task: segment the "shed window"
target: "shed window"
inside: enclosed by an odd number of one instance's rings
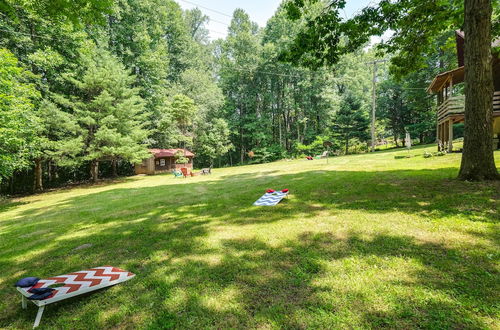
[[[160,165],[161,167],[165,166],[165,159],[160,159]]]

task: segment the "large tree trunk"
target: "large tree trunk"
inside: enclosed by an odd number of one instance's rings
[[[43,189],[42,177],[43,173],[42,165],[42,161],[41,159],[37,159],[35,160],[34,177],[34,191],[42,191]]]
[[[464,146],[459,178],[463,180],[471,180],[476,181],[481,180],[498,179],[498,173],[494,162],[493,143],[492,110],[493,88],[491,45],[491,23],[492,7],[491,0],[465,0],[465,18],[464,22],[465,42],[465,113]]]
[[[92,182],[97,182],[98,178],[98,166],[99,162],[96,160],[92,160],[90,166],[90,173]]]

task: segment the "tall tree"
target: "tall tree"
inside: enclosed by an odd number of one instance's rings
[[[493,120],[492,116],[493,102],[493,86],[491,44],[491,23],[492,7],[491,0],[465,0],[465,9],[464,30],[466,38],[464,56],[465,64],[465,113],[464,148],[459,177],[464,180],[499,179],[493,152]]]
[[[49,180],[51,180],[54,174],[57,176],[56,166],[68,167],[77,165],[78,161],[77,156],[81,153],[83,145],[82,132],[73,114],[62,110],[54,103],[46,99],[40,102],[37,114],[39,118],[40,125],[38,142],[36,146],[36,151],[33,156],[35,164],[34,179],[34,190],[39,191],[43,190],[43,163],[47,162]]]
[[[195,150],[199,151],[198,155],[208,158],[210,166],[214,166],[214,162],[217,158],[220,160],[222,156],[226,155],[233,147],[233,146],[230,140],[230,132],[228,124],[224,119],[218,118],[211,122],[200,125],[195,145]]]
[[[35,85],[29,82],[33,74],[20,67],[17,60],[12,53],[5,49],[0,49],[0,181],[11,176],[15,170],[27,167],[30,163],[29,161],[35,151],[33,146],[36,145],[39,127],[38,118],[36,117],[34,104],[39,97],[39,93],[35,90]]]
[[[261,48],[259,43],[258,32],[258,25],[251,21],[247,13],[240,9],[236,9],[228,31],[228,36],[221,46],[219,62],[221,69],[219,73],[221,77],[221,86],[226,95],[226,104],[227,114],[232,130],[237,133],[238,140],[234,143],[237,148],[240,162],[243,162],[247,151],[251,142],[255,119],[251,110],[255,107],[256,98],[255,83],[252,72],[255,70],[255,65],[258,61]]]
[[[138,93],[137,88],[131,88],[134,79],[114,57],[102,48],[93,48],[89,45],[91,49],[84,63],[84,71],[81,78],[73,78],[69,80],[75,88],[75,92],[65,104],[72,107],[76,117],[83,131],[84,146],[82,158],[90,163],[90,171],[92,180],[97,182],[99,161],[105,160],[114,161],[121,159],[137,163],[148,156],[145,143],[147,135],[147,131],[143,129],[144,116],[141,114],[144,104]]]
[[[369,137],[368,131],[369,121],[366,111],[362,107],[362,102],[350,93],[346,93],[341,103],[340,107],[333,120],[333,126],[332,130],[333,134],[340,137],[344,142],[345,150],[345,154],[349,154],[349,148],[351,139],[356,138],[365,143]]]
[[[379,116],[387,121],[387,126],[391,131],[397,147],[398,145],[398,141],[405,133],[405,129],[409,124],[410,116],[407,105],[404,98],[404,92],[400,84],[397,83],[390,79],[383,82],[378,88],[379,94],[377,101],[377,109],[380,109]]]

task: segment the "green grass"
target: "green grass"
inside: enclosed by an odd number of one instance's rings
[[[395,155],[407,153],[401,150],[349,156],[312,161],[300,160],[214,170],[213,175],[178,180],[169,175],[129,178],[119,182],[57,191],[9,201],[0,206],[0,328],[30,328],[37,310],[32,303],[26,312],[21,309],[20,297],[12,286],[17,279],[27,276],[47,277],[102,265],[112,265],[137,273],[135,278],[123,284],[92,294],[47,306],[41,327],[82,329],[103,328],[385,328],[499,328],[500,183],[470,183],[455,180],[460,160],[459,153],[425,159],[421,155],[436,148],[428,146],[415,148],[410,153],[421,156],[394,160]],[[251,204],[268,188],[290,188],[290,198],[273,208],[255,207]],[[93,247],[74,250],[87,242]]]

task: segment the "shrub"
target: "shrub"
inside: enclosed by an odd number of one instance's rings
[[[298,157],[301,155],[314,156],[322,154],[325,150],[323,143],[326,141],[333,141],[334,145],[329,150],[334,150],[340,147],[337,142],[333,139],[331,139],[327,136],[317,136],[314,141],[309,144],[310,145],[305,145],[300,143],[296,143],[293,147],[293,152],[294,156]]]
[[[189,159],[187,157],[181,156],[177,158],[176,157],[175,163],[178,164],[185,164],[189,163]]]
[[[423,155],[424,158],[429,158],[433,157],[433,154],[428,152],[425,152]]]
[[[287,156],[286,150],[282,147],[278,145],[274,145],[267,147],[260,148],[256,148],[252,151],[254,152],[254,156],[249,163],[251,164],[264,163],[270,162],[286,158]]]

